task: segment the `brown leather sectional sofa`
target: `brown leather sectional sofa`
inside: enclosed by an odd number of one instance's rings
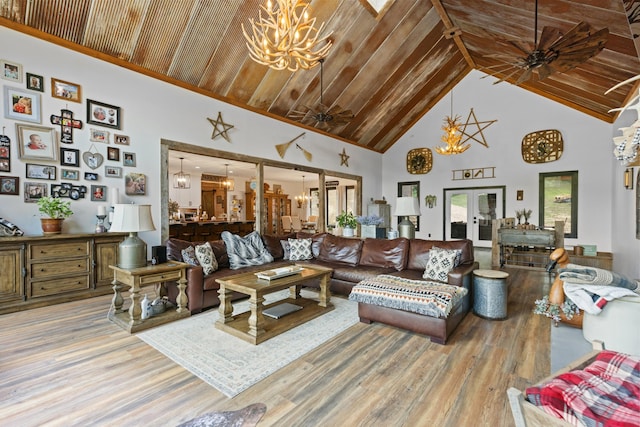
[[[283,259],[284,251],[280,242],[289,238],[311,238],[314,259],[303,262],[333,268],[330,287],[332,293],[348,296],[354,286],[362,280],[374,277],[380,274],[389,274],[411,279],[422,279],[431,247],[435,246],[445,249],[458,249],[462,251],[460,264],[448,274],[448,284],[466,287],[470,292],[452,310],[448,318],[438,318],[359,303],[359,319],[366,323],[376,321],[430,336],[432,341],[444,344],[449,335],[471,308],[471,295],[472,271],[478,267],[478,263],[474,261],[472,241],[468,240],[457,240],[447,241],[397,238],[392,240],[367,238],[363,240],[336,236],[326,233],[310,234],[300,232],[279,236],[262,236],[264,243],[274,258],[274,263],[237,270],[230,269],[224,242],[220,240],[210,241],[220,268],[210,275],[204,276],[201,266],[192,267],[187,270],[187,281],[188,308],[194,313],[219,305],[218,291],[219,286],[215,279],[252,270],[258,271],[292,263]],[[182,260],[181,250],[197,243],[171,238],[166,242],[168,259]],[[174,302],[178,291],[175,284],[168,284],[168,295]],[[318,283],[310,282],[306,286],[317,287]],[[233,298],[242,298],[241,294]]]

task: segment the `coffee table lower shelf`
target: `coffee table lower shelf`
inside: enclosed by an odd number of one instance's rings
[[[260,333],[257,337],[248,333],[249,328],[248,321],[251,314],[250,311],[238,314],[230,321],[226,323],[216,322],[215,326],[219,329],[255,345],[274,337],[334,309],[333,304],[328,303],[326,308],[318,305],[319,301],[301,297],[299,298],[289,298],[275,302],[271,304],[262,306],[264,309],[284,303],[289,303],[304,307],[302,309],[287,315],[279,319],[275,319],[262,315],[264,333]]]

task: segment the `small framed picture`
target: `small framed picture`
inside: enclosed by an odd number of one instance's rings
[[[61,179],[76,181],[79,180],[79,172],[78,170],[66,169],[61,169]]]
[[[102,185],[91,185],[91,201],[97,201],[102,202],[107,201],[107,187]]]
[[[109,143],[109,132],[107,131],[96,129],[90,129],[90,141],[98,142]]]
[[[87,99],[87,123],[113,128],[120,129],[121,125],[121,109],[118,107],[93,100]]]
[[[97,173],[89,172],[85,172],[84,175],[84,179],[90,181],[97,181],[98,179],[98,175]]]
[[[122,176],[122,168],[120,167],[109,166],[105,166],[105,177],[121,178]]]
[[[25,182],[24,187],[24,202],[37,202],[37,200],[43,197],[46,197],[48,193],[47,188],[47,184],[41,183]]]
[[[10,172],[10,159],[0,159],[0,172]]]
[[[139,173],[128,173],[125,177],[125,193],[128,195],[146,195],[146,175]]]
[[[80,150],[76,149],[72,149],[61,147],[60,150],[60,164],[63,166],[70,166],[79,167]]]
[[[23,69],[21,64],[16,63],[2,59],[0,62],[0,78],[18,83],[22,83],[22,79]]]
[[[81,93],[81,86],[77,84],[68,82],[54,78],[51,78],[51,91],[52,97],[66,100],[79,103],[82,102]]]
[[[108,147],[107,152],[107,159],[111,161],[119,161],[120,159],[120,151],[118,148],[112,147]]]
[[[135,167],[136,165],[136,157],[135,153],[129,152],[123,152],[123,165],[126,166],[131,167]]]
[[[0,176],[0,194],[11,195],[19,195],[19,177],[5,176]]]
[[[0,159],[10,159],[11,143],[10,138],[5,135],[0,135]]]
[[[115,144],[124,145],[130,145],[130,140],[129,136],[114,134],[114,142]]]
[[[16,120],[37,123],[41,123],[41,96],[40,94],[13,87],[4,86],[4,113],[6,118]]]
[[[57,176],[57,170],[56,166],[47,165],[31,164],[26,163],[26,178],[33,179],[56,180]]]
[[[20,159],[45,160],[57,160],[58,152],[58,142],[55,129],[46,127],[17,123],[16,126],[17,141]]]
[[[42,92],[44,92],[44,80],[42,76],[26,72],[26,85],[27,89]]]

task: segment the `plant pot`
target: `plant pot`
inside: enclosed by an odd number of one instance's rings
[[[348,227],[344,227],[342,231],[342,235],[345,237],[353,237],[355,233],[355,229],[353,228]]]
[[[44,235],[60,234],[62,229],[62,224],[65,219],[49,218],[41,218],[41,225]]]

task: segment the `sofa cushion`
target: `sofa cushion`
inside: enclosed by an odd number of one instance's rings
[[[288,239],[289,249],[289,260],[293,261],[297,261],[308,260],[313,258],[311,245],[312,245],[312,239],[292,239]]]
[[[312,253],[314,258],[317,258],[319,254],[321,245],[328,233],[315,233],[297,232],[295,237],[299,239],[310,238],[312,239]]]
[[[409,252],[406,269],[424,271],[428,262],[430,249],[435,246],[444,249],[456,249],[461,250],[461,255],[459,264],[473,263],[474,259],[473,252],[473,243],[469,239],[444,241],[438,240],[410,239]]]
[[[455,266],[455,261],[459,251],[442,249],[434,246],[429,252],[429,259],[426,266],[423,278],[444,282],[448,282],[448,274]]]
[[[205,242],[205,243],[201,245],[197,245],[195,248],[195,254],[199,263],[203,267],[203,271],[206,276],[214,272],[218,269],[218,264],[214,254],[211,246],[209,242]]]
[[[265,246],[261,237],[255,230],[243,237],[223,230],[221,237],[225,243],[231,269],[238,269],[253,265],[260,265],[274,261],[274,257],[269,252]]]
[[[368,238],[364,240],[362,248],[359,265],[366,266],[389,268],[393,268],[398,271],[403,270],[406,265],[409,246],[409,240],[405,238],[391,239],[393,240]]]
[[[196,256],[195,248],[193,246],[189,246],[187,247],[181,251],[182,261],[193,266],[196,266],[201,265],[200,264]]]
[[[281,245],[281,241],[296,237],[296,233],[290,233],[282,235],[263,235],[262,239],[265,246],[271,255],[273,256],[274,260],[278,260],[283,259],[285,254],[283,250],[283,246]]]
[[[326,234],[320,246],[319,254],[316,258],[323,261],[354,266],[358,265],[360,258],[363,241],[359,239],[348,238]]]
[[[281,240],[280,243],[283,250],[283,255],[282,259],[285,260],[289,260],[290,254],[290,245],[288,240]]]

